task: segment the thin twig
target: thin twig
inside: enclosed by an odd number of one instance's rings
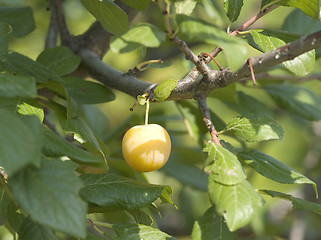
[[[253,81],[253,85],[256,86],[257,85],[256,82],[255,76],[252,64],[252,61],[250,57],[247,62],[248,62],[249,67],[251,75],[252,81]]]
[[[221,146],[221,144],[218,137],[218,134],[213,123],[211,119],[210,112],[209,108],[206,101],[206,97],[202,96],[195,96],[195,98],[197,101],[203,117],[203,120],[207,128],[211,135],[212,139],[211,139],[212,141],[220,146]]]
[[[279,6],[277,5],[272,5],[271,7],[267,8],[262,11],[261,11],[256,15],[250,19],[242,25],[232,32],[228,34],[232,35],[230,36],[234,36],[236,35],[241,31],[243,31],[249,27],[262,17],[274,10]]]

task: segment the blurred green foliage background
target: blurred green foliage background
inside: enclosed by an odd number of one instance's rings
[[[191,232],[194,222],[210,205],[207,194],[207,180],[201,169],[205,157],[196,140],[191,137],[186,130],[184,123],[174,102],[164,102],[151,105],[150,122],[158,123],[164,126],[170,134],[172,139],[173,151],[169,161],[165,167],[158,171],[144,174],[150,183],[170,185],[174,190],[173,199],[178,208],[177,211],[173,206],[161,205],[160,210],[162,217],[160,218],[155,214],[160,229],[181,239],[186,239]],[[271,141],[257,144],[257,149],[268,154],[292,167],[318,183],[320,190],[321,170],[321,122],[315,122],[311,124],[296,116],[280,110],[263,90],[253,87],[248,84],[237,83],[213,93],[213,97],[208,100],[210,108],[225,122],[240,114],[233,109],[234,104],[233,93],[234,89],[255,97],[270,107],[285,131],[284,139],[280,141]],[[320,216],[310,212],[290,211],[290,203],[280,200],[273,200],[267,197],[266,204],[251,225],[254,232],[263,239],[281,239],[273,236],[284,236],[296,234],[297,226],[304,230],[308,239],[320,239],[321,233],[320,225],[321,221]],[[121,154],[121,137],[130,126],[143,123],[145,107],[137,106],[132,113],[128,109],[135,103],[135,99],[120,92],[115,91],[116,97],[115,101],[97,106],[104,112],[105,121],[100,121],[95,123],[106,141],[110,151],[109,161],[115,166],[126,167]],[[179,79],[185,76],[192,66],[171,42],[167,41],[160,48],[147,50],[146,56],[142,58],[142,53],[138,50],[122,54],[117,54],[109,51],[104,58],[105,62],[118,70],[126,72],[134,67],[143,60],[156,59],[170,60],[174,63],[170,68],[148,70],[137,76],[142,80],[156,83],[169,79]],[[46,11],[48,1],[40,0],[28,0],[27,4],[33,7],[36,24],[36,29],[30,34],[20,39],[13,39],[10,48],[35,59],[44,48],[50,15],[50,11]],[[95,19],[84,9],[79,0],[66,0],[64,5],[69,28],[72,34],[76,35],[85,31]],[[289,193],[315,201],[312,186],[279,185],[247,169],[248,173],[248,179],[255,188],[276,190]],[[284,20],[293,9],[281,7],[257,22],[253,27],[262,27],[272,29],[279,29],[282,25]],[[206,20],[225,28],[228,21],[220,8],[215,10],[197,7],[194,14],[201,16]],[[152,3],[147,10],[139,14],[134,20],[133,24],[142,21],[148,21],[163,29],[159,11]],[[259,8],[260,1],[254,0],[247,0],[240,17],[233,25],[232,29],[240,25],[256,14]],[[98,219],[103,218],[112,223],[129,217],[123,213],[112,213],[97,216]],[[321,82],[316,80],[299,83],[321,96]],[[195,53],[211,51],[215,46],[193,44],[192,48]],[[1,240],[13,239],[1,226]],[[222,66],[227,67],[223,54],[217,57]],[[228,136],[223,139],[237,146],[237,142]],[[315,71],[320,72],[321,63],[320,59],[316,62]],[[249,47],[249,56],[258,55],[257,51]],[[283,75],[285,71],[275,68],[272,72]],[[240,231],[240,236],[248,234],[249,227]],[[211,2],[220,7],[222,1],[212,1],[208,0],[203,2]]]

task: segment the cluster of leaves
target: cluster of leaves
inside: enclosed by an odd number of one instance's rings
[[[112,161],[106,144],[116,140],[122,130],[132,119],[126,119],[116,130],[106,133],[106,116],[94,105],[115,100],[113,92],[97,82],[68,76],[79,67],[81,59],[66,47],[62,46],[44,50],[35,61],[19,53],[9,49],[9,43],[13,38],[22,37],[33,31],[35,26],[31,7],[3,6],[0,10],[0,164],[7,176],[1,178],[0,223],[6,226],[10,232],[22,239],[57,239],[71,234],[73,238],[104,239],[97,222],[86,220],[88,214],[121,211],[126,211],[136,223],[101,224],[112,229],[107,231],[112,239],[173,239],[169,235],[155,228],[151,211],[157,209],[154,200],[175,205],[169,197],[173,190],[168,186],[149,184],[143,176],[128,168],[123,161]],[[249,167],[265,177],[283,184],[310,184],[316,189],[316,183],[265,153],[247,147],[247,143],[282,139],[283,129],[277,122],[272,111],[264,104],[255,98],[238,91],[232,86],[223,90],[232,100],[229,107],[238,111],[241,115],[226,123],[216,113],[211,112],[213,121],[220,133],[234,137],[244,147],[236,148],[223,141],[221,146],[206,141],[207,136],[200,112],[194,104],[188,101],[177,102],[178,111],[188,130],[208,155],[205,165],[206,174],[196,167],[189,168],[174,161],[164,171],[186,184],[208,191],[212,206],[194,224],[192,235],[194,239],[236,239],[236,230],[248,224],[253,219],[255,212],[264,205],[263,194],[291,201],[295,209],[311,210],[320,214],[321,205],[296,198],[288,194],[269,190],[256,191],[246,179],[245,167]],[[199,42],[222,47],[228,64],[234,71],[242,64],[247,56],[248,44],[264,53],[300,37],[307,28],[306,24],[314,27],[319,14],[319,6],[315,0],[303,0],[301,5],[296,1],[262,1],[261,12],[272,4],[299,8],[286,18],[281,32],[263,29],[250,30],[245,40],[231,36],[220,28],[192,15],[197,0],[173,1],[178,36],[188,42]],[[99,21],[106,30],[114,35],[110,41],[110,49],[118,54],[139,48],[143,54],[147,48],[158,48],[166,39],[166,32],[149,23],[140,23],[128,28],[128,18],[125,12],[110,0],[80,0],[85,8]],[[321,119],[321,98],[308,89],[286,84],[269,84],[261,87],[279,107],[312,122]],[[284,63],[284,67],[293,74],[303,76],[312,72],[317,55],[314,50]],[[236,21],[242,9],[243,0],[226,0],[223,5],[230,22]],[[154,97],[156,101],[165,101],[176,84],[176,80],[169,80],[155,88]],[[142,11],[148,7],[150,0],[121,0],[129,7]],[[204,7],[209,6],[215,12],[215,5],[209,0],[203,0]],[[95,235],[86,230],[87,222],[94,231]],[[213,94],[213,98],[220,98],[219,94]],[[192,181],[197,177],[202,181]],[[95,173],[90,175],[90,168]]]

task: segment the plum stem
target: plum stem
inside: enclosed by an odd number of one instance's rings
[[[149,108],[149,100],[147,97],[146,105],[145,120],[145,126],[149,125],[148,124],[148,120]]]

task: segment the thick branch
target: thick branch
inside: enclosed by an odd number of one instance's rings
[[[208,71],[207,75],[200,80],[195,80],[199,74],[195,71],[193,71],[185,78],[180,81],[167,100],[193,99],[196,93],[204,96],[214,89],[224,87],[232,83],[243,79],[249,77],[251,74],[247,61],[239,70],[234,73],[228,68],[222,71],[210,70]],[[122,73],[102,62],[96,54],[89,50],[84,49],[79,51],[79,53],[85,65],[93,77],[104,84],[105,86],[117,89],[134,97],[145,93],[151,91],[155,85],[140,80],[133,76]],[[255,73],[261,72],[269,68],[285,61],[290,60],[304,53],[316,48],[321,47],[321,31],[315,33],[301,38],[293,42],[269,52],[251,58],[252,67]]]
[[[88,70],[91,75],[97,80],[102,83],[107,87],[110,87],[121,91],[125,93],[134,97],[141,95],[147,92],[150,92],[151,90],[157,84],[151,84],[140,80],[128,74],[123,73],[113,68],[101,61],[98,55],[92,51],[87,49],[79,50],[79,55],[82,59],[84,65]]]
[[[247,62],[238,70],[234,73],[228,68],[221,71],[217,71],[213,70],[209,73],[207,78],[204,78],[200,81],[192,81],[182,82],[176,86],[169,98],[166,100],[173,100],[186,99],[193,98],[193,93],[197,92],[202,91],[206,94],[211,91],[217,88],[221,88],[247,77],[251,76],[251,72]],[[320,31],[307,36],[304,36],[297,40],[286,45],[269,52],[251,58],[252,67],[255,73],[261,72],[271,67],[279,64],[286,61],[291,60],[300,55],[311,50],[321,47],[321,31]]]

